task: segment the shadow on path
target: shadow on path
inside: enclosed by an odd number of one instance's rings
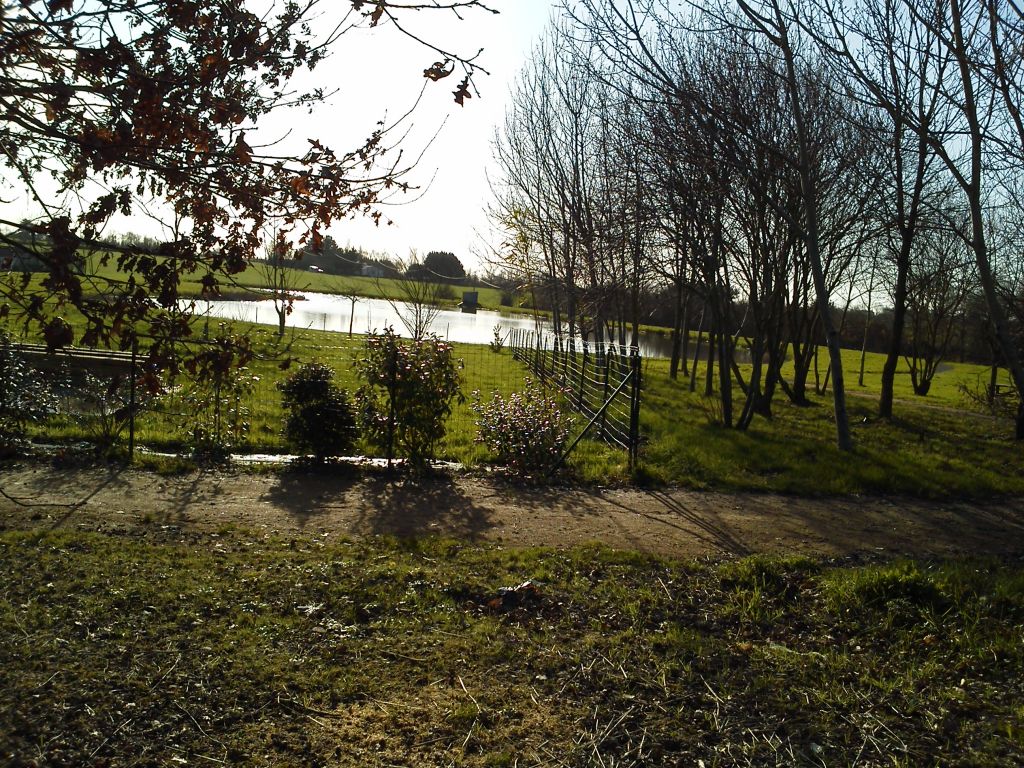
[[[46,472],[35,474],[28,479],[21,482],[16,490],[3,489],[4,496],[14,504],[28,508],[53,509],[59,513],[53,516],[51,527],[55,529],[66,525],[75,512],[85,506],[99,494],[107,490],[129,487],[122,477],[125,468],[115,465],[111,465],[100,470],[76,471],[72,473],[73,480],[69,482],[68,475],[57,472]],[[75,489],[75,501],[39,501],[43,498],[57,498],[67,495],[69,488]]]
[[[263,493],[260,499],[286,511],[302,529],[329,513],[331,504],[342,498],[354,487],[365,481],[353,468],[342,465],[310,466],[301,464],[290,466],[279,473],[271,487]]]
[[[706,509],[700,512],[686,506],[679,500],[664,492],[651,490],[647,495],[664,506],[668,514],[684,521],[689,525],[682,525],[669,519],[644,512],[642,516],[651,521],[672,527],[687,535],[691,536],[719,548],[725,553],[740,556],[752,554],[752,550],[737,537],[729,527],[721,523],[719,516]]]
[[[323,469],[299,468],[282,473],[272,487],[262,495],[260,499],[285,510],[299,527],[343,523],[350,533],[364,535],[388,534],[399,536],[441,535],[479,539],[493,526],[489,511],[475,502],[450,475],[440,473],[421,476],[391,472],[372,474],[332,467]]]
[[[361,503],[354,522],[355,532],[366,534],[391,534],[403,537],[427,535],[441,535],[472,539],[482,538],[494,525],[490,511],[476,503],[451,476],[436,475],[429,477],[374,477],[360,487]]]

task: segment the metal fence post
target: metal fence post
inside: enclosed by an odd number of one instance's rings
[[[536,336],[535,359],[535,367],[539,378],[542,383],[546,381],[542,342],[542,336],[539,331]]]
[[[639,429],[641,382],[641,359],[638,349],[633,348],[630,359],[632,378],[631,397],[629,447],[629,464],[631,470],[635,469],[638,459],[640,434]]]
[[[577,403],[578,409],[582,410],[584,399],[584,382],[586,374],[587,361],[588,357],[588,345],[586,341],[583,341],[582,346],[582,358],[580,370]]]
[[[610,373],[609,356],[606,351],[603,355],[599,355],[603,360],[603,385],[602,402],[607,402],[610,390]],[[603,410],[601,419],[600,436],[602,440],[606,438],[607,413]]]
[[[129,406],[129,435],[128,462],[132,463],[134,459],[135,441],[136,397],[137,363],[137,354],[138,346],[137,337],[132,342],[130,373]]]
[[[395,399],[397,384],[397,360],[398,354],[397,341],[395,341],[390,351],[389,370],[389,412],[387,430],[387,439],[386,456],[388,469],[391,469],[394,456],[394,440],[396,407],[395,406]]]

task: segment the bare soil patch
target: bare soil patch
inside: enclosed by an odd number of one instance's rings
[[[291,470],[272,475],[220,471],[165,477],[142,471],[118,469],[57,469],[43,463],[6,466],[0,474],[0,530],[45,527],[157,534],[164,529],[212,532],[235,526],[289,535],[394,536],[442,536],[521,547],[538,546],[566,547],[596,541],[614,548],[681,557],[742,556],[757,553],[789,553],[816,556],[838,556],[867,552],[888,555],[1010,554],[1024,550],[1024,499],[926,501],[888,497],[799,498],[771,494],[702,492],[678,489],[592,488],[530,488],[480,476],[446,475],[413,479],[358,473],[350,474]]]

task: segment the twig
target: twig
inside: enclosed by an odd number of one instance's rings
[[[482,709],[475,698],[473,696],[468,690],[464,684],[461,677],[457,676],[458,681],[463,690],[472,701],[476,707],[478,714],[482,713]]]
[[[47,680],[37,686],[32,690],[37,690],[43,687],[56,677],[62,673],[62,671],[58,670],[51,675]]]
[[[226,760],[215,758],[197,753],[191,753],[194,757],[216,763],[221,764],[227,764]]]
[[[474,720],[470,727],[469,731],[462,745],[461,749],[464,754],[468,744],[472,736],[473,731],[478,721]]]
[[[394,658],[402,659],[422,664],[427,663],[427,659],[418,658],[388,650],[384,650],[380,652],[386,656],[390,656]]]
[[[203,735],[207,738],[223,746],[225,744],[220,740],[206,732],[198,721],[190,712],[177,702],[173,701],[174,705],[189,717]]]
[[[173,670],[181,660],[181,654],[179,651],[177,658],[163,674],[149,687],[148,691],[151,691],[163,681]]]
[[[115,736],[126,726],[132,722],[133,718],[130,718],[125,721],[119,726],[95,748],[89,756],[90,761],[114,736]]]
[[[657,578],[657,580],[662,587],[669,599],[672,600],[673,596],[664,582],[659,575]]]
[[[305,714],[315,714],[325,717],[336,718],[336,719],[345,717],[337,712],[330,712],[306,706],[292,699],[280,696],[280,693],[277,697],[278,703],[283,705],[292,707],[301,711]]]

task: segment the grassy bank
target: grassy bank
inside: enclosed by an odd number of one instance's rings
[[[864,387],[850,374],[849,405],[856,449],[849,455],[835,449],[831,392],[810,393],[810,406],[793,406],[781,393],[774,403],[772,420],[757,417],[745,433],[719,426],[716,399],[689,392],[686,379],[669,380],[667,360],[646,360],[644,366],[641,465],[634,480],[702,488],[765,490],[805,494],[889,493],[936,497],[1024,493],[1024,450],[1011,438],[1012,424],[972,408],[960,389],[987,381],[986,367],[952,364],[939,373],[928,398],[913,395],[906,368],[897,375],[895,419],[889,422],[875,417],[883,356],[868,354]],[[236,449],[256,452],[288,450],[281,435],[283,416],[277,384],[289,372],[280,370],[280,360],[287,355],[299,362],[319,360],[335,368],[341,387],[358,386],[350,365],[363,339],[330,332],[304,331],[281,341],[265,326],[245,326],[262,353],[247,369],[253,385],[232,408],[239,407],[248,430],[234,438]],[[508,392],[522,387],[527,371],[504,350],[497,355],[484,346],[456,344],[456,355],[462,359],[465,401],[456,405],[438,456],[472,466],[488,460],[487,452],[474,442],[475,425],[469,397],[474,390]],[[189,441],[191,425],[211,421],[175,394],[155,404],[139,419],[138,436],[142,443],[169,450],[183,449]],[[629,482],[625,452],[586,440],[568,461],[571,475],[586,482]],[[78,419],[64,419],[39,430],[41,438],[68,440],[88,438],[88,431]],[[850,370],[856,370],[857,352],[847,351]],[[743,393],[737,387],[733,395],[739,403]]]
[[[132,536],[52,531],[0,534],[0,669],[0,754],[6,765],[158,764],[317,765],[717,765],[1012,766],[1024,761],[1024,565],[1020,562],[829,563],[758,558],[724,563],[667,561],[599,549],[509,551],[442,541],[345,541],[319,536],[284,541],[264,532],[225,530],[212,537],[186,533],[155,519],[150,533]]]
[[[815,394],[812,375],[808,406],[795,406],[781,392],[775,399],[771,420],[756,416],[748,432],[725,429],[715,422],[721,417],[716,397],[703,397],[703,366],[699,372],[698,394],[689,393],[688,380],[670,381],[667,361],[647,361],[641,426],[648,438],[643,455],[645,471],[660,480],[676,479],[695,487],[773,490],[800,493],[903,493],[939,497],[950,494],[1024,493],[1024,447],[1012,439],[1012,422],[978,410],[963,393],[962,388],[976,389],[988,381],[988,367],[968,364],[949,364],[938,374],[927,398],[913,394],[908,369],[902,364],[896,377],[894,419],[890,421],[876,417],[884,355],[867,354],[864,387],[857,384],[859,352],[844,350],[848,401],[855,451],[847,455],[836,448],[831,389]],[[743,392],[737,386],[732,394],[738,411],[742,404]]]
[[[403,300],[406,295],[402,290],[400,280],[359,276],[342,276],[290,268],[285,271],[289,276],[286,283],[291,290],[398,300]],[[225,297],[254,298],[258,296],[257,290],[268,286],[267,276],[260,263],[254,262],[249,268],[225,281],[221,291]],[[439,302],[446,306],[455,306],[461,301],[463,289],[477,291],[480,305],[487,309],[516,311],[514,307],[501,306],[502,291],[484,286],[465,286],[439,284]],[[89,256],[87,271],[96,284],[95,289],[100,292],[104,283],[111,282],[122,283],[128,275],[117,268],[116,258],[102,264],[99,256]],[[202,294],[201,273],[183,273],[179,289],[183,297],[197,297]]]
[[[950,363],[942,367],[927,398],[914,395],[905,362],[896,376],[896,418],[888,422],[875,417],[884,356],[868,353],[863,387],[857,383],[859,352],[846,349],[844,362],[855,451],[847,455],[836,450],[830,389],[816,394],[811,374],[810,406],[793,406],[781,392],[776,396],[771,420],[756,416],[747,432],[722,428],[717,397],[703,397],[704,363],[699,366],[697,393],[690,393],[686,377],[670,381],[666,360],[649,359],[644,362],[641,463],[631,477],[623,451],[585,440],[568,461],[570,476],[586,482],[610,483],[634,481],[676,484],[698,488],[764,490],[803,494],[889,493],[936,497],[1024,493],[1024,450],[1013,439],[1010,420],[979,411],[964,394],[964,388],[978,392],[989,382],[986,366]],[[280,363],[287,356],[299,363],[317,359],[334,367],[340,384],[351,389],[357,385],[350,365],[363,339],[337,333],[306,330],[278,339],[269,327],[235,323],[236,330],[251,334],[260,353],[246,371],[252,386],[228,406],[247,427],[231,439],[241,452],[288,451],[280,433],[283,421],[277,384],[287,375]],[[456,353],[463,361],[465,403],[457,403],[438,457],[476,467],[490,458],[475,441],[475,419],[468,400],[473,390],[509,392],[522,387],[527,371],[505,351],[495,355],[486,346],[456,344]],[[210,423],[209,413],[182,399],[180,389],[145,412],[138,425],[138,441],[165,450],[187,450],[193,427]],[[38,429],[37,436],[48,441],[90,438],[87,427],[77,418],[63,418]],[[744,395],[737,385],[732,393],[738,409]]]

